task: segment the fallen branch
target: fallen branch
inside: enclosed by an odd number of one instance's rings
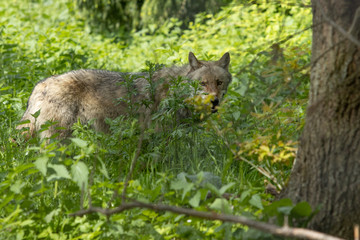
[[[126,210],[137,208],[143,208],[150,209],[157,212],[164,211],[168,211],[170,212],[208,220],[218,220],[224,222],[228,222],[242,224],[258,230],[272,234],[277,236],[297,238],[302,238],[314,240],[342,240],[339,238],[315,231],[302,228],[294,228],[286,226],[282,227],[275,225],[267,223],[255,221],[242,216],[238,216],[225,214],[219,214],[215,212],[207,212],[194,210],[192,209],[166,205],[160,204],[154,204],[135,201],[126,202],[117,207],[113,209],[96,207],[92,207],[69,214],[71,216],[82,216],[88,214],[95,213],[99,213],[107,216],[108,217],[114,214],[120,213]]]

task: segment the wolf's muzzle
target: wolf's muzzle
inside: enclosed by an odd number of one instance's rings
[[[219,100],[217,97],[213,100],[211,100],[212,106],[212,113],[216,113],[217,111],[216,106],[220,105],[219,104]]]

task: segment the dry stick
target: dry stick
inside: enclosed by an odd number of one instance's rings
[[[229,143],[224,139],[226,138],[222,138],[226,146],[232,153],[235,157],[237,159],[245,162],[251,166],[255,169],[261,174],[272,181],[278,188],[280,190],[282,189],[282,185],[279,183],[278,182],[274,175],[273,176],[270,172],[263,168],[256,165],[250,161],[243,157],[238,155],[231,147]],[[214,125],[213,127],[219,136],[223,136],[220,130]]]
[[[354,227],[354,240],[359,240],[359,226],[357,223]]]
[[[113,209],[106,209],[98,207],[92,207],[86,210],[80,210],[74,213],[70,214],[70,216],[81,216],[92,213],[100,213],[108,217],[114,214],[123,212],[123,211],[135,208],[141,208],[150,209],[157,212],[168,211],[173,213],[182,214],[193,217],[200,218],[208,220],[218,220],[224,222],[228,222],[242,224],[258,230],[272,234],[277,236],[299,238],[303,238],[315,240],[339,240],[342,238],[339,238],[315,231],[302,228],[292,228],[287,226],[281,227],[272,224],[261,222],[255,221],[242,216],[238,216],[225,214],[220,214],[213,212],[207,212],[194,210],[192,209],[166,205],[160,204],[154,204],[134,201],[124,203],[117,207]]]
[[[352,25],[350,27],[348,33],[349,31],[349,34],[355,37],[357,37],[359,35],[360,29],[360,7],[358,7],[355,13],[355,15],[353,19]]]
[[[260,173],[264,176],[271,180],[276,185],[279,190],[282,190],[283,186],[279,183],[278,182],[274,175],[273,175],[265,169],[261,167],[257,166],[245,158],[241,156],[235,155],[235,159],[240,159],[238,160],[243,161],[247,163],[257,170]]]

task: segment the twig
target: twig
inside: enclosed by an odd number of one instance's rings
[[[321,22],[319,23],[317,23],[303,29],[292,34],[291,34],[283,39],[276,42],[269,42],[270,47],[271,46],[276,45],[274,44],[280,45],[286,42],[297,35],[298,35],[321,24],[323,23]],[[252,67],[253,64],[255,63],[259,56],[267,52],[265,51],[261,51],[256,54],[250,63],[243,67],[238,71],[236,75],[238,75],[242,72],[247,68]]]
[[[224,137],[220,130],[214,125],[213,128],[219,136],[221,136],[226,146],[232,153],[235,158],[248,164],[255,169],[261,174],[267,178],[275,184],[280,191],[283,187],[271,173],[265,169],[261,167],[256,165],[250,161],[243,157],[238,155],[231,147],[230,145]]]
[[[310,66],[313,67],[314,67],[317,62],[321,59],[328,53],[332,50],[336,49],[334,48],[336,47],[343,43],[346,40],[340,40],[339,42],[335,43],[323,52],[314,60],[309,64],[306,65],[302,68],[304,69]]]
[[[160,204],[154,204],[135,201],[124,203],[117,207],[113,209],[106,209],[98,207],[92,207],[88,209],[84,210],[80,210],[74,213],[70,214],[70,216],[81,216],[92,213],[99,213],[107,216],[108,217],[114,214],[120,213],[126,210],[137,208],[141,208],[150,209],[157,212],[166,211],[179,214],[183,214],[188,216],[210,220],[218,220],[224,222],[228,222],[242,224],[258,230],[272,234],[277,236],[299,238],[304,238],[314,240],[342,240],[339,238],[315,231],[302,228],[294,228],[286,226],[282,227],[275,225],[267,223],[255,221],[242,216],[238,216],[226,214],[219,214],[215,212],[207,212],[194,210],[192,209],[166,205]]]
[[[80,203],[80,209],[83,209],[84,208],[84,204],[82,203],[84,203],[85,189],[85,182],[83,182],[81,190]]]
[[[136,152],[134,157],[132,160],[131,166],[128,174],[124,183],[124,186],[122,194],[122,200],[125,201],[126,197],[126,193],[129,182],[131,178],[136,165],[138,159],[140,155],[143,141],[144,135],[144,129],[142,129],[141,135],[140,135],[138,143]]]
[[[348,33],[349,31],[349,34],[355,37],[357,37],[360,31],[360,6],[359,6],[356,11],[354,16],[353,21],[350,27]]]
[[[93,185],[94,174],[96,167],[96,161],[93,161],[93,168],[91,172],[90,173],[90,177],[88,187],[88,201],[89,207],[92,207],[92,203],[91,192],[90,190],[92,185]]]
[[[245,158],[241,156],[235,155],[235,158],[237,158],[241,161],[243,161],[247,163],[253,167],[255,169],[261,174],[270,180],[276,185],[279,190],[281,190],[283,187],[272,174],[264,169],[264,168],[257,166],[250,161]]]
[[[359,30],[355,28],[360,26],[360,8],[358,8],[354,16],[353,22],[348,32],[328,17],[325,13],[319,1],[320,0],[315,0],[315,4],[316,3],[318,7],[316,8],[318,9],[325,20],[327,22],[343,35],[346,38],[354,44],[360,47],[360,41],[352,34],[355,33]]]
[[[354,227],[354,240],[359,240],[359,226],[357,223]]]

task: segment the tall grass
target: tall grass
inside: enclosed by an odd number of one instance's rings
[[[234,196],[228,201],[233,207],[232,213],[250,215],[255,218],[261,218],[271,197],[264,192],[265,182],[284,184],[289,173],[296,149],[296,140],[302,128],[304,111],[306,104],[309,74],[305,67],[310,61],[310,31],[305,31],[280,44],[280,49],[271,48],[273,44],[309,26],[311,21],[310,10],[294,4],[268,3],[260,1],[256,4],[245,4],[235,1],[215,15],[200,14],[187,30],[180,29],[181,23],[171,18],[162,26],[151,26],[124,36],[101,34],[91,29],[72,1],[63,0],[59,1],[42,0],[36,1],[17,0],[0,2],[0,217],[0,239],[34,239],[38,238],[59,239],[148,239],[149,235],[154,239],[235,237],[242,228],[215,222],[202,221],[166,213],[156,213],[146,210],[138,209],[114,215],[109,220],[101,215],[91,215],[83,217],[68,217],[70,213],[89,206],[90,196],[93,206],[112,207],[122,202],[118,196],[123,189],[125,180],[137,151],[141,130],[136,117],[120,118],[110,121],[112,134],[96,133],[87,125],[75,124],[73,138],[66,141],[53,140],[48,144],[37,137],[26,142],[15,128],[25,109],[27,100],[36,82],[49,76],[81,68],[104,69],[118,71],[138,71],[146,68],[146,61],[168,65],[187,63],[188,51],[194,51],[200,59],[214,60],[229,50],[231,54],[231,72],[234,78],[225,100],[217,114],[210,115],[200,123],[172,126],[163,131],[156,131],[155,126],[144,131],[141,150],[127,192],[128,197],[140,200],[192,207],[201,210],[206,210],[215,203],[215,197],[208,198],[207,192],[217,191],[203,183],[208,182],[219,188],[229,183],[236,183],[228,191]],[[176,109],[168,108],[161,114],[153,117],[161,122],[170,122]],[[282,57],[273,62],[273,55],[278,53]],[[274,179],[266,177],[259,169],[269,173]],[[199,207],[194,204],[200,192]],[[187,176],[186,181],[182,180],[181,176]],[[220,178],[222,184],[216,186]]]

